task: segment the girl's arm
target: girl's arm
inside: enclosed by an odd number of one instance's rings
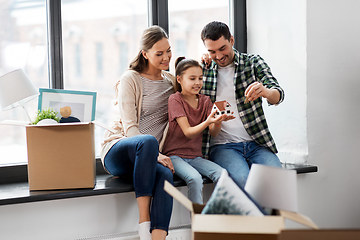
[[[217,123],[221,122],[224,115],[215,118],[216,111],[215,111],[211,113],[205,121],[193,127],[190,126],[188,120],[189,119],[185,116],[180,117],[176,118],[176,120],[183,132],[185,136],[189,139],[191,139],[200,133],[202,133],[205,129],[207,127],[211,124],[211,125],[215,125],[211,123],[217,122]],[[219,128],[218,131],[219,133],[221,128],[221,127],[214,126],[216,127],[214,128]]]
[[[215,137],[220,133],[221,129],[221,122],[217,123],[213,123],[209,125],[209,132],[212,137]]]

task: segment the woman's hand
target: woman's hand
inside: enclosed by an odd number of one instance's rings
[[[171,159],[170,158],[170,157],[164,155],[160,153],[159,152],[158,161],[159,163],[168,168],[172,171],[173,175],[175,172]]]
[[[212,61],[212,60],[209,54],[208,53],[204,53],[201,58],[201,62],[207,67],[205,68],[209,68]]]

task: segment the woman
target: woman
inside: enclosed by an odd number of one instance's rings
[[[125,72],[117,83],[115,88],[117,93],[120,116],[114,123],[112,127],[117,133],[106,132],[101,155],[105,169],[114,176],[121,176],[132,173],[134,185],[139,211],[139,234],[141,240],[153,239],[165,239],[167,234],[172,210],[172,199],[163,189],[165,179],[173,184],[173,175],[174,169],[170,159],[159,152],[159,145],[164,139],[166,135],[165,131],[168,121],[167,107],[168,97],[175,92],[175,78],[167,71],[171,57],[171,50],[166,32],[158,26],[152,26],[144,31],[140,43],[140,51],[130,65],[130,69]]]

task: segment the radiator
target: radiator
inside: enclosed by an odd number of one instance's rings
[[[92,237],[88,237],[75,240],[139,240],[139,236],[137,231],[135,232],[119,233],[104,235]],[[189,225],[184,225],[182,226],[172,227],[169,229],[169,233],[166,239],[167,240],[191,240],[191,226]]]

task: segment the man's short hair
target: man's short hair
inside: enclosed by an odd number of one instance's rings
[[[226,40],[230,40],[231,36],[231,34],[228,26],[224,23],[216,21],[214,21],[209,23],[203,28],[203,29],[201,33],[201,38],[203,42],[207,39],[214,41],[215,41],[222,37],[223,35]]]

